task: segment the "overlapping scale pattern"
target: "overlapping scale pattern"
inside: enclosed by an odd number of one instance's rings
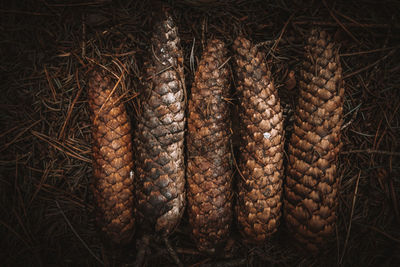
[[[297,240],[306,245],[309,250],[317,251],[335,230],[338,183],[337,170],[336,165],[341,144],[340,139],[340,133],[342,122],[343,99],[344,91],[342,84],[342,72],[337,47],[329,35],[324,31],[313,29],[305,47],[305,58],[300,75],[299,88],[299,99],[295,114],[294,129],[290,141],[288,152],[289,159],[285,189],[285,203],[284,215],[287,225]]]
[[[111,75],[102,70],[93,70],[89,76],[88,89],[88,94],[89,106],[91,111],[92,131],[93,146],[92,150],[93,166],[93,182],[92,187],[94,196],[97,215],[97,221],[103,231],[116,243],[128,243],[132,236],[135,222],[133,200],[133,178],[131,172],[133,167],[132,154],[131,126],[124,105],[118,101],[119,97],[112,90],[114,86]]]
[[[149,53],[151,57],[146,64],[146,81],[141,92],[141,109],[137,119],[137,126],[135,140],[135,173],[137,178],[136,195],[139,214],[143,220],[143,226],[162,235],[167,235],[173,231],[179,222],[183,212],[186,200],[185,195],[184,137],[185,123],[185,108],[183,58],[177,29],[170,15],[166,15],[156,24],[151,41]]]
[[[200,62],[191,91],[191,97],[188,110],[188,127],[187,144],[188,164],[187,168],[188,196],[188,213],[194,239],[200,251],[214,252],[217,246],[228,238],[232,217],[232,173],[231,160],[230,137],[229,86],[229,78],[227,50],[224,43],[220,40],[214,39],[209,42]]]
[[[240,106],[240,123],[242,143],[239,150],[239,168],[241,172],[238,184],[238,201],[236,209],[238,225],[246,241],[260,243],[277,230],[281,215],[281,198],[282,192],[284,140],[283,125],[283,117],[279,98],[264,60],[264,54],[258,50],[250,41],[242,37],[238,37],[234,42],[233,47],[235,54],[235,69],[237,77],[237,90],[239,94]]]

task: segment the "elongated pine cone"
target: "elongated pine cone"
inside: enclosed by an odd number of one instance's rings
[[[292,231],[296,239],[305,245],[312,251],[316,251],[335,230],[338,180],[336,173],[336,164],[341,145],[340,140],[340,131],[342,123],[343,98],[344,90],[342,84],[341,70],[337,47],[325,31],[312,30],[311,35],[308,39],[305,49],[305,59],[300,75],[299,90],[299,101],[296,107],[294,129],[290,142],[288,152],[289,159],[285,189],[284,214],[288,228]]]
[[[238,185],[238,204],[236,209],[239,228],[248,242],[260,243],[277,230],[281,215],[281,204],[283,169],[283,148],[284,144],[283,125],[283,116],[278,95],[271,79],[271,75],[264,61],[264,54],[260,52],[246,38],[238,37],[234,42],[237,80],[240,103],[240,116],[242,145],[239,150],[239,168],[241,172]]]
[[[150,227],[149,231],[154,231],[165,236],[172,232],[178,224],[182,216],[185,205],[184,133],[185,123],[185,108],[183,58],[178,31],[171,17],[166,14],[166,18],[157,24],[153,34],[150,53],[152,57],[146,66],[146,77],[148,81],[143,88],[141,101],[142,107],[141,112],[138,117],[137,133],[135,137],[136,163],[135,173],[137,178],[136,195],[138,206],[138,211],[142,218],[144,227]]]
[[[232,177],[230,143],[230,116],[228,103],[229,93],[228,67],[226,63],[227,58],[227,49],[222,41],[214,39],[209,42],[200,62],[191,91],[191,98],[189,105],[187,145],[188,157],[187,173],[188,191],[188,205],[189,221],[192,228],[192,234],[200,251],[214,252],[216,247],[228,238],[232,217],[232,206],[231,202],[232,188]]]
[[[95,205],[97,209],[97,221],[103,231],[116,243],[125,243],[129,242],[133,234],[135,221],[134,217],[133,196],[133,178],[131,172],[133,167],[132,154],[131,126],[124,105],[118,101],[118,96],[112,92],[114,85],[110,75],[102,70],[94,70],[89,77],[88,95],[89,105],[91,112],[93,147],[92,151],[93,161],[93,176],[94,178],[92,187],[95,200]]]

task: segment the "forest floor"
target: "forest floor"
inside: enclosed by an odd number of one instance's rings
[[[150,52],[151,25],[156,15],[151,1],[3,1],[0,5],[0,74],[1,80],[0,119],[0,261],[2,266],[133,266],[140,243],[134,241],[126,247],[114,247],[100,237],[93,219],[92,194],[89,187],[92,175],[91,162],[91,137],[86,88],[86,75],[94,63],[105,66],[120,84],[119,89],[131,117],[137,112],[137,97],[142,75],[143,58]],[[343,147],[339,159],[339,203],[335,241],[318,255],[308,255],[296,246],[282,223],[278,232],[264,246],[253,246],[243,243],[235,227],[225,253],[214,257],[199,253],[190,237],[186,213],[177,231],[168,238],[183,266],[400,266],[400,43],[400,3],[394,0],[382,1],[243,1],[181,0],[168,1],[178,26],[184,51],[186,87],[189,93],[195,70],[204,46],[211,37],[219,37],[230,47],[237,34],[245,34],[264,51],[282,100],[295,106],[298,87],[294,83],[298,76],[306,37],[312,27],[319,27],[328,31],[339,45],[345,85],[344,122],[342,134]],[[143,262],[149,266],[175,266],[176,261],[164,244],[155,239],[151,241]]]

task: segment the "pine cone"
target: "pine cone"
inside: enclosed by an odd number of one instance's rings
[[[230,163],[231,158],[230,145],[230,126],[229,107],[226,99],[229,98],[229,91],[228,68],[225,64],[227,59],[227,50],[224,43],[219,40],[212,40],[208,44],[200,62],[191,91],[192,97],[189,103],[187,146],[188,154],[187,178],[188,182],[188,205],[189,221],[192,228],[192,234],[200,251],[214,252],[217,245],[228,238],[232,216],[231,192],[232,188],[232,171]]]
[[[283,147],[284,143],[283,128],[283,117],[279,97],[271,79],[271,74],[263,60],[264,54],[260,52],[246,38],[238,37],[235,41],[233,47],[235,51],[236,70],[241,109],[240,114],[242,144],[239,151],[239,168],[241,172],[238,187],[239,192],[238,197],[237,213],[239,228],[247,241],[260,243],[277,230],[281,214],[281,204],[283,165]]]
[[[132,159],[131,128],[125,108],[123,104],[118,102],[118,97],[115,93],[111,94],[114,85],[109,75],[102,70],[94,70],[91,74],[89,78],[88,96],[91,112],[93,147],[92,151],[93,155],[93,173],[94,179],[92,188],[97,209],[97,221],[103,231],[116,243],[125,243],[129,242],[133,234],[135,219],[134,220],[133,195],[133,181],[131,174],[133,163]]]
[[[340,131],[342,123],[342,107],[344,90],[342,84],[341,70],[337,47],[325,31],[313,30],[307,41],[305,59],[300,75],[300,86],[299,100],[295,114],[295,123],[288,150],[289,160],[285,190],[285,205],[284,214],[288,227],[293,233],[296,239],[307,246],[311,251],[316,251],[335,230],[338,180],[336,174],[336,165],[340,147]]]
[[[142,107],[141,113],[138,118],[137,133],[135,138],[137,183],[136,192],[139,213],[144,221],[144,226],[163,235],[167,235],[173,231],[179,222],[185,206],[185,177],[184,154],[184,139],[185,117],[183,58],[177,28],[168,14],[165,19],[156,25],[152,40],[151,59],[146,64],[146,71],[148,82],[143,88],[141,101]]]

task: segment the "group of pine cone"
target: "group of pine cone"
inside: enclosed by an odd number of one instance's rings
[[[233,62],[229,62],[228,49],[222,40],[210,40],[200,60],[187,106],[185,96],[183,57],[177,27],[168,13],[155,27],[145,68],[145,79],[140,96],[141,109],[132,128],[123,103],[119,101],[111,78],[104,70],[93,69],[88,80],[88,95],[91,112],[93,147],[93,190],[97,212],[97,220],[102,230],[115,242],[120,244],[129,242],[134,234],[135,224],[140,223],[142,230],[166,237],[175,230],[187,206],[192,236],[199,250],[212,253],[228,238],[234,218],[245,242],[261,244],[279,228],[282,213],[288,229],[295,239],[312,251],[318,251],[335,230],[338,183],[336,165],[340,147],[340,132],[342,121],[343,86],[337,46],[325,31],[313,29],[306,42],[304,61],[299,76],[299,95],[294,117],[293,131],[288,146],[286,172],[284,176],[284,119],[279,97],[263,53],[247,39],[241,36],[236,38],[232,47]],[[238,149],[238,162],[233,158],[231,145],[230,82],[229,63],[234,73],[235,89],[238,95],[241,145]]]

